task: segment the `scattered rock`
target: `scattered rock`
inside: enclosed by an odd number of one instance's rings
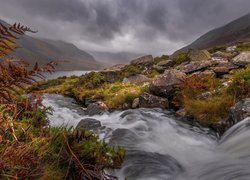
[[[126,109],[130,109],[131,108],[131,104],[127,103],[125,103],[122,105],[122,109],[125,110]]]
[[[232,63],[234,63],[236,65],[241,66],[245,66],[249,64],[250,64],[250,51],[246,51],[248,52],[243,52],[238,55],[232,59]]]
[[[139,107],[139,98],[135,98],[137,99],[134,99],[132,104],[132,108],[134,108],[134,109]]]
[[[142,108],[164,108],[162,109],[168,108],[168,99],[152,95],[152,94],[147,93],[143,93],[139,98],[139,107]]]
[[[186,62],[185,62],[177,66],[176,69],[178,69],[178,70],[187,74],[188,74],[199,71],[204,70],[207,68],[212,66],[216,64],[218,62],[214,61],[192,61],[188,63]]]
[[[212,54],[212,59],[215,58],[222,60],[226,60],[232,57],[232,54],[230,53],[218,51]]]
[[[206,75],[213,77],[216,76],[215,72],[211,70],[206,70],[204,71],[199,71],[192,74],[197,75],[203,76]]]
[[[176,110],[176,115],[180,116],[181,117],[185,117],[187,114],[186,110],[183,108],[181,110],[180,108],[177,112]]]
[[[153,64],[153,68],[157,71],[161,73],[163,73],[164,72],[166,68],[162,66],[154,65]]]
[[[166,97],[168,97],[172,96],[175,92],[176,89],[180,88],[183,84],[186,77],[186,74],[180,71],[176,70],[166,70],[163,74],[156,76],[150,84],[149,88],[151,93],[155,95]]]
[[[192,61],[206,61],[211,59],[210,53],[206,50],[191,50],[188,54],[188,56],[191,62]]]
[[[96,130],[101,127],[101,122],[95,119],[90,118],[86,118],[84,119],[83,119],[78,123],[76,127],[77,129],[81,128],[85,128],[91,130]]]
[[[106,81],[112,83],[117,81],[122,80],[121,73],[123,67],[127,65],[123,64],[119,64],[108,68],[101,71],[99,72],[102,73],[104,76]]]
[[[250,98],[245,98],[247,99],[244,99],[235,104],[232,108],[231,106],[230,113],[231,111],[231,117],[234,123],[234,124],[248,117],[250,117]]]
[[[175,64],[176,63],[172,60],[162,60],[164,61],[160,61],[157,65],[165,68],[173,67]]]
[[[237,46],[231,46],[226,48],[226,52],[230,52],[228,53],[235,52],[237,50]]]
[[[100,101],[98,102],[96,102],[89,105],[87,107],[86,113],[90,116],[92,116],[105,113],[106,112],[108,112],[108,108],[107,105]]]
[[[145,83],[146,82],[150,82],[151,80],[150,78],[146,77],[147,76],[140,74],[136,74],[138,75],[131,76],[123,79],[123,83],[139,84]]]
[[[226,61],[219,61],[218,65],[215,65],[217,66],[210,68],[218,75],[228,74],[231,70],[239,68],[239,67],[230,62]]]
[[[144,65],[142,66],[153,64],[154,60],[152,55],[147,55],[133,60],[130,62],[130,64],[135,65]]]

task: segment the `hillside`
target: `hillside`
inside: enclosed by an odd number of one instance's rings
[[[203,35],[188,46],[184,47],[174,53],[185,51],[189,49],[208,49],[217,46],[228,44],[237,43],[235,42],[249,41],[250,39],[250,13],[233,21],[223,26],[216,29],[210,31]]]
[[[36,62],[43,64],[48,62],[52,60],[56,60],[63,61],[58,65],[57,70],[88,70],[99,69],[102,64],[96,61],[93,56],[84,51],[79,49],[73,44],[61,41],[57,41],[44,39],[35,38],[28,35],[24,35],[23,37],[18,40],[18,45],[22,47],[18,49],[10,55],[26,60],[28,63],[33,64]],[[0,22],[6,24],[5,22],[0,20]]]

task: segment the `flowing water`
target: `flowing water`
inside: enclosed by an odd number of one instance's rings
[[[213,132],[206,128],[192,125],[175,117],[172,112],[158,109],[137,109],[135,110],[117,111],[109,114],[99,115],[90,117],[101,122],[102,127],[95,131],[102,138],[114,145],[118,145],[124,147],[127,151],[126,157],[121,170],[116,170],[115,175],[121,179],[134,179],[149,180],[153,179],[166,180],[236,180],[250,180],[250,118],[247,119],[237,124],[226,132],[223,137],[219,140]],[[76,126],[81,119],[88,118],[85,114],[84,109],[75,103],[73,99],[57,95],[45,95],[43,102],[45,106],[52,106],[54,110],[54,114],[49,116],[50,123],[54,126]]]

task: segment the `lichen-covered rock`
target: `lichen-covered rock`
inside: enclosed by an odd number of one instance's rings
[[[249,64],[250,64],[250,51],[246,51],[248,52],[243,52],[238,55],[232,59],[232,63],[234,63],[236,65],[241,66],[245,66]]]
[[[133,60],[130,62],[130,64],[135,65],[144,65],[142,66],[153,64],[154,60],[152,55],[147,55]]]
[[[177,66],[176,69],[177,69],[182,72],[188,74],[199,71],[204,70],[207,68],[212,66],[216,64],[218,62],[212,61],[193,61],[189,62],[185,62]]]
[[[119,64],[108,68],[101,71],[99,72],[104,75],[105,79],[105,81],[112,83],[118,81],[122,80],[121,71],[122,73],[122,68],[126,66],[125,64]]]
[[[188,53],[188,57],[190,61],[206,61],[211,59],[210,53],[206,50],[192,50]]]
[[[139,98],[135,98],[137,99],[134,99],[132,104],[132,108],[134,108],[134,109],[139,107]]]
[[[139,98],[139,107],[142,108],[164,108],[162,109],[168,108],[168,99],[152,95],[152,94],[147,93],[143,93]]]
[[[123,79],[123,83],[139,84],[145,83],[146,82],[150,82],[151,80],[150,78],[146,77],[147,76],[140,74],[136,74],[138,75],[131,76]]]
[[[244,99],[235,104],[232,108],[231,106],[230,113],[231,111],[231,117],[234,123],[234,124],[248,117],[250,117],[250,98],[245,98],[247,99]]]
[[[100,101],[93,103],[87,106],[87,108],[86,113],[90,116],[92,116],[105,113],[106,111],[107,113],[109,109],[108,109],[107,105]]]
[[[180,88],[183,84],[186,77],[186,74],[180,71],[176,70],[166,70],[164,73],[155,77],[150,84],[149,88],[151,93],[155,95],[166,97],[170,97],[171,96],[175,93],[176,89]]]

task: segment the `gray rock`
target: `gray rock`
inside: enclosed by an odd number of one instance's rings
[[[210,53],[206,50],[191,50],[188,54],[188,56],[191,62],[192,61],[206,61],[211,59]]]
[[[76,127],[77,129],[82,128],[88,129],[91,130],[96,130],[101,127],[101,122],[95,119],[90,118],[86,118],[84,119],[83,119],[78,123]]]
[[[133,60],[130,62],[130,64],[135,65],[145,65],[143,66],[153,64],[154,60],[152,55],[147,55]]]
[[[134,108],[134,109],[139,107],[139,98],[135,98],[137,99],[134,99],[132,104],[132,108]]]
[[[239,68],[239,67],[230,62],[226,61],[219,61],[217,65],[216,66],[211,68],[211,70],[212,70],[218,75],[228,74],[231,70]]]
[[[89,105],[87,107],[86,113],[90,116],[92,116],[105,113],[106,112],[108,112],[108,107],[103,102],[99,101],[100,102],[96,102]]]
[[[172,60],[165,60],[161,61],[156,65],[164,67],[165,68],[173,67],[175,64],[176,63]]]
[[[168,108],[168,99],[152,95],[152,94],[147,93],[143,93],[139,98],[139,107],[142,108],[164,108],[162,109]]]
[[[204,70],[209,67],[213,66],[214,65],[219,62],[213,61],[192,61],[188,63],[186,62],[185,62],[177,66],[176,69],[178,69],[178,70],[187,74],[188,74],[199,71]]]
[[[216,76],[215,72],[211,70],[206,70],[204,71],[199,71],[192,74],[193,75],[197,75],[204,76],[205,75],[213,77]]]
[[[185,117],[187,114],[186,110],[184,108],[182,109],[178,109],[180,110],[176,111],[176,114],[181,117]]]
[[[250,64],[250,51],[246,51],[248,52],[243,52],[238,55],[232,59],[232,63],[234,63],[236,65],[241,66],[245,66],[249,64]]]
[[[102,73],[104,76],[106,81],[111,83],[122,80],[121,72],[123,67],[127,65],[124,64],[120,64],[113,66],[105,69],[99,72]]]
[[[183,84],[186,77],[186,74],[182,72],[175,70],[166,70],[163,74],[156,76],[150,84],[149,88],[151,93],[155,95],[166,97],[168,97],[172,96],[175,92],[176,89],[180,88]]]
[[[212,54],[212,58],[220,58],[224,60],[228,59],[232,57],[232,54],[230,53],[218,51]]]
[[[234,123],[236,123],[248,117],[250,117],[250,98],[245,98],[247,99],[244,99],[235,104],[232,108],[231,106],[230,113],[231,111],[231,117]]]
[[[131,76],[123,79],[123,83],[139,84],[145,83],[146,82],[150,82],[151,80],[150,78],[146,77],[147,76],[140,74],[136,74],[138,75]]]
[[[237,50],[237,46],[231,46],[226,48],[226,52],[235,52]]]

